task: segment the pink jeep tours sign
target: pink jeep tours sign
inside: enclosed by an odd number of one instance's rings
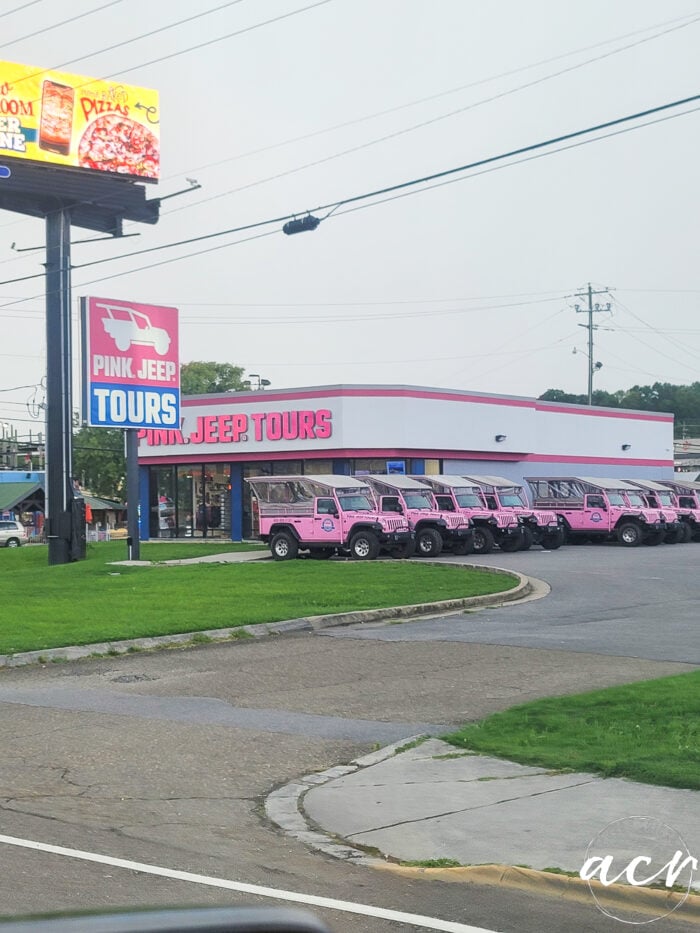
[[[178,336],[178,312],[176,308],[138,304],[125,301],[90,297],[82,300],[83,340],[83,390],[84,414],[89,425],[117,428],[136,428],[179,427],[180,378]]]

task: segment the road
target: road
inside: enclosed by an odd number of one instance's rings
[[[446,920],[503,933],[619,930],[619,924],[587,906],[496,888],[407,880],[336,861],[284,836],[264,819],[261,805],[268,791],[302,774],[322,770],[400,738],[442,729],[536,697],[573,692],[690,670],[700,663],[700,637],[693,608],[700,595],[700,545],[630,549],[594,546],[477,558],[474,562],[513,567],[550,583],[553,592],[546,599],[444,618],[354,628],[3,671],[0,677],[0,798],[2,835],[162,868],[159,874],[10,845],[0,838],[0,914],[143,905],[280,903],[279,899],[172,878],[172,871],[316,896]],[[438,928],[376,918],[324,907],[317,911],[334,931],[356,933]],[[656,928],[665,932],[691,928],[669,918]]]

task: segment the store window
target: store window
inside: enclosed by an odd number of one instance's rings
[[[231,538],[231,501],[230,468],[228,464],[186,465],[152,468],[150,475],[149,533],[152,538],[177,538],[199,537]]]
[[[368,475],[387,475],[387,459],[354,459],[352,473],[357,476]]]
[[[304,475],[331,475],[334,473],[332,460],[308,460],[304,462],[303,469]]]
[[[151,538],[171,538],[177,536],[175,496],[175,471],[172,466],[152,468],[150,476],[149,505],[149,533]]]
[[[212,464],[205,467],[203,473],[203,481],[200,485],[196,518],[196,530],[201,533],[204,537],[231,538],[230,489],[230,467],[226,464]]]

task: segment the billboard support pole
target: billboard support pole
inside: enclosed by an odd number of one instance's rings
[[[46,215],[46,324],[47,346],[46,419],[46,497],[48,556],[49,565],[70,563],[71,558],[72,516],[72,388],[70,244],[71,222],[69,209],[60,207]]]
[[[127,516],[128,560],[140,560],[139,504],[138,442],[138,430],[133,428],[125,430],[127,481]]]

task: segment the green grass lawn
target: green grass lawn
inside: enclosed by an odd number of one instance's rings
[[[525,764],[596,773],[609,777],[626,777],[640,782],[700,790],[700,675],[699,671],[680,675],[567,697],[544,699],[511,708],[445,737],[451,744]]]
[[[294,561],[182,565],[116,566],[110,561],[127,559],[124,541],[88,545],[87,560],[49,567],[47,549],[39,546],[0,550],[0,654],[129,638],[180,633],[274,621],[333,612],[400,605],[499,592],[517,585],[513,576],[450,566],[432,566],[400,561],[359,562],[298,560]],[[154,543],[141,545],[141,559],[158,561],[214,553],[214,545]]]

